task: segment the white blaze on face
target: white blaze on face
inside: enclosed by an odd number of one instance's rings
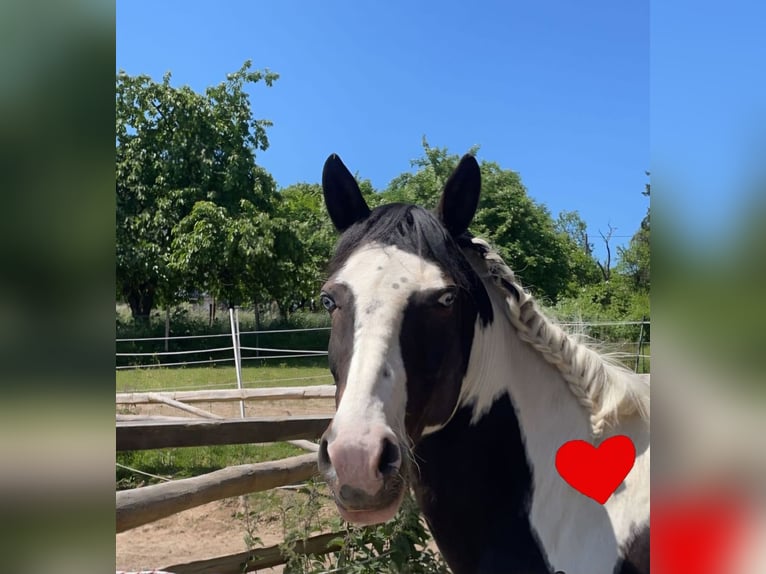
[[[405,371],[400,346],[400,326],[410,296],[416,291],[443,288],[449,285],[437,265],[396,247],[373,244],[353,253],[332,280],[337,283],[345,284],[354,295],[354,344],[344,391],[333,422],[334,439],[329,446],[338,475],[344,474],[346,482],[372,493],[374,473],[369,467],[370,461],[356,454],[376,448],[384,438],[403,437],[407,391]],[[338,468],[341,461],[345,469]]]

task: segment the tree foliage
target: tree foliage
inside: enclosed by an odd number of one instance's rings
[[[203,228],[216,222],[225,225],[230,218],[238,219],[244,206],[251,206],[264,215],[273,212],[276,187],[270,175],[255,163],[256,152],[268,148],[266,128],[272,124],[267,120],[253,118],[246,86],[262,82],[269,86],[279,77],[270,71],[251,71],[249,60],[236,72],[228,75],[225,81],[198,94],[187,86],[178,88],[171,85],[168,72],[159,83],[144,75],[132,76],[120,71],[116,79],[116,185],[117,201],[116,274],[118,294],[129,302],[134,317],[147,317],[156,303],[173,303],[180,297],[178,272],[183,271],[183,281],[208,285],[212,271],[196,266],[198,277],[190,277],[190,270],[171,264],[171,260],[178,262],[179,256],[173,256],[174,233],[196,229],[208,241],[221,239]],[[222,275],[217,282],[222,285],[230,280]],[[232,267],[233,262],[214,269]],[[189,245],[178,239],[176,245]],[[186,217],[193,218],[182,225]]]
[[[174,227],[169,262],[185,291],[204,291],[233,305],[248,301],[268,290],[268,280],[259,271],[271,268],[271,260],[275,252],[275,243],[279,222],[264,212],[256,209],[248,200],[241,200],[240,209],[234,215],[225,208],[209,201],[200,201],[195,204],[190,214],[185,217]]]
[[[550,302],[572,293],[575,288],[594,279],[595,262],[573,238],[556,225],[546,207],[537,203],[529,197],[518,173],[503,169],[495,162],[481,161],[482,193],[478,210],[471,226],[472,233],[488,239],[529,288],[537,295]],[[384,201],[399,201],[435,207],[444,184],[459,161],[459,156],[448,152],[445,148],[432,147],[423,139],[424,156],[411,162],[413,167],[420,168],[414,173],[405,173],[395,178],[381,195]],[[473,147],[468,153],[475,153],[479,148]]]
[[[147,317],[155,305],[174,305],[190,293],[206,292],[233,305],[276,302],[284,318],[293,305],[302,305],[316,297],[336,236],[325,209],[321,185],[303,182],[278,190],[273,178],[255,162],[257,153],[268,148],[268,120],[254,118],[247,89],[261,82],[271,87],[278,76],[270,71],[252,71],[249,61],[222,82],[199,93],[188,87],[172,87],[169,72],[159,83],[146,76],[117,75],[116,90],[117,295],[129,303],[134,318]],[[530,290],[544,302],[569,310],[578,306],[594,316],[603,311],[633,315],[648,307],[649,273],[649,213],[628,247],[620,250],[616,274],[602,277],[590,246],[586,225],[577,212],[562,212],[555,221],[546,207],[529,197],[518,173],[489,161],[481,161],[482,196],[470,231],[489,240]],[[396,201],[435,207],[443,187],[460,159],[445,148],[430,146],[423,137],[423,155],[411,161],[412,170],[399,175],[379,194],[368,180],[356,177],[370,207]]]
[[[595,281],[580,287],[574,294],[559,301],[555,309],[561,318],[589,321],[640,321],[650,317],[650,302],[649,298],[650,284],[650,208],[647,212],[639,227],[626,248],[617,247],[618,260],[615,266],[608,268],[601,281]],[[566,224],[562,222],[561,226],[576,234],[582,234],[582,227],[578,224],[570,225],[575,219],[565,216]],[[642,195],[649,196],[650,188],[648,184]]]
[[[336,238],[336,233],[326,213],[321,185],[316,184],[298,183],[280,190],[281,201],[279,211],[281,216],[290,226],[295,234],[297,243],[295,256],[296,266],[292,278],[292,298],[301,302],[314,298],[318,292],[323,280],[322,274],[332,251]]]
[[[650,289],[650,208],[647,208],[647,212],[641,223],[639,230],[633,235],[627,248],[618,250],[620,258],[618,269],[620,273],[629,277],[637,290],[648,293]],[[643,196],[650,197],[651,186],[647,182]]]
[[[577,293],[582,287],[599,283],[602,277],[598,264],[593,254],[593,248],[587,230],[587,225],[577,211],[562,211],[558,216],[554,224],[557,232],[566,235],[570,241],[566,241],[567,257],[571,271],[571,275],[567,291],[569,295]]]

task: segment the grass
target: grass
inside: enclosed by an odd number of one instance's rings
[[[287,443],[223,445],[117,452],[117,462],[122,466],[117,466],[116,473],[117,490],[121,490],[163,482],[161,479],[150,477],[123,467],[127,467],[171,479],[187,478],[211,472],[234,465],[269,461],[307,453]]]
[[[116,392],[127,392],[157,390],[180,390],[237,388],[236,369],[232,366],[172,368],[144,368],[116,371]],[[261,365],[244,365],[242,371],[243,386],[247,388],[286,386],[304,386],[320,384],[332,384],[332,378],[326,365],[326,357],[316,358],[307,358],[303,367],[288,363]]]
[[[305,452],[286,443],[277,443],[266,445],[230,445],[182,448],[117,453],[117,463],[149,473],[174,478],[181,478],[199,475],[231,465],[279,459]],[[236,388],[236,373],[233,365],[218,366],[175,368],[144,368],[116,371],[116,391],[123,392],[158,390],[179,390]],[[277,363],[264,361],[244,365],[242,373],[243,386],[250,388],[284,386],[300,386],[333,383],[326,362],[326,357],[312,357]],[[121,468],[117,467],[117,488],[129,488],[161,481]],[[639,372],[649,372],[649,359],[639,361]],[[648,343],[642,352],[647,355],[651,354]],[[631,368],[635,360],[629,359]]]
[[[307,452],[287,443],[222,445],[118,452],[117,463],[147,473],[173,479],[195,476],[233,465],[275,460]],[[190,368],[160,368],[121,370],[116,372],[116,391],[121,392],[156,390],[176,390],[210,388],[236,388],[236,373],[233,366]],[[244,366],[242,374],[244,387],[300,386],[332,383],[332,379],[326,366],[317,365],[327,361],[323,356],[320,360],[309,358],[315,364],[301,367],[284,364],[264,366],[260,365]],[[117,489],[124,489],[162,482],[161,479],[149,477],[117,465],[116,474]]]

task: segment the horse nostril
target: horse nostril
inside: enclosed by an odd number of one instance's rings
[[[397,472],[400,466],[400,458],[401,460],[400,448],[394,443],[388,439],[383,439],[383,446],[378,465],[378,471],[385,477],[393,474]]]
[[[328,442],[326,438],[322,438],[320,442],[318,454],[318,466],[321,471],[329,470],[332,466],[328,450]]]

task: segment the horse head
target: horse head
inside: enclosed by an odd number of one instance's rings
[[[435,213],[414,205],[388,204],[370,211],[352,174],[335,154],[325,162],[322,182],[326,206],[336,228],[342,233],[329,267],[329,278],[321,289],[321,302],[331,316],[332,328],[329,346],[329,364],[336,386],[336,415],[321,440],[318,465],[330,486],[343,519],[364,525],[386,521],[396,514],[415,466],[411,451],[428,429],[443,426],[454,413],[468,364],[477,317],[486,323],[491,320],[492,308],[485,288],[458,246],[477,209],[481,183],[479,165],[473,156],[465,155],[445,185]]]

